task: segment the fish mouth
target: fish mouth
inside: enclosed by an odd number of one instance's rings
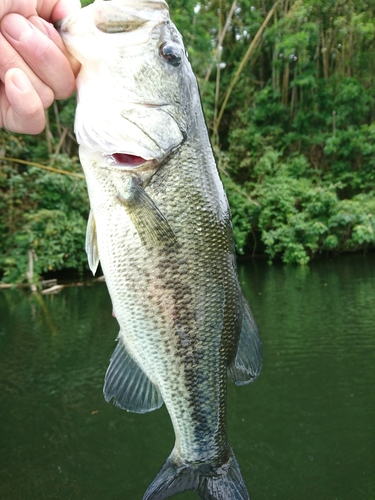
[[[155,159],[146,159],[140,156],[132,154],[126,153],[113,153],[111,154],[105,154],[103,155],[109,165],[117,170],[126,170],[124,171],[133,170],[146,170],[154,167],[160,163]]]

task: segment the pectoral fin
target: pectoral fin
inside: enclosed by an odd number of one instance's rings
[[[86,242],[85,246],[88,259],[89,266],[94,276],[95,275],[99,262],[99,255],[97,241],[96,227],[95,220],[91,209],[90,212],[86,232]]]
[[[129,216],[141,239],[144,244],[150,244],[154,246],[161,246],[178,243],[176,237],[168,221],[155,203],[142,186],[139,178],[135,176],[129,176],[126,181],[121,183],[121,190],[119,190],[118,199],[125,209]]]
[[[234,381],[236,385],[245,385],[255,380],[261,371],[262,363],[262,346],[257,327],[248,303],[241,290],[242,327],[237,352],[234,359],[229,365],[227,371],[230,378]]]
[[[151,381],[128,352],[120,336],[118,336],[118,343],[112,356],[105,377],[105,381],[103,391],[105,399],[108,403],[113,396],[116,406],[129,411],[139,413],[144,413],[152,411],[161,407],[163,403],[162,397],[157,387]]]

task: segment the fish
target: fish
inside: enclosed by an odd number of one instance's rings
[[[197,81],[191,67],[182,37],[170,18],[168,5],[162,0],[97,0],[61,22],[59,31],[68,49],[82,65],[77,81],[77,103],[75,123],[80,159],[87,183],[90,205],[86,244],[89,265],[94,275],[100,262],[120,330],[105,378],[103,391],[105,399],[127,411],[144,413],[159,409],[165,402],[175,433],[175,445],[169,457],[145,493],[142,500],[160,500],[191,489],[203,500],[246,500],[249,495],[237,461],[227,439],[226,420],[227,377],[240,386],[257,379],[262,365],[262,346],[255,320],[238,280],[232,222],[227,198],[216,165],[202,109]]]

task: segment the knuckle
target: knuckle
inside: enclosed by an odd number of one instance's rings
[[[53,104],[55,97],[53,90],[48,87],[47,87],[40,96],[44,109],[45,109],[49,107]]]
[[[53,102],[55,98],[54,91],[46,84],[42,81],[38,79],[38,80],[33,82],[33,85],[34,89],[38,95],[44,109],[48,108]]]
[[[45,62],[50,62],[53,58],[54,46],[52,42],[48,38],[44,37],[38,36],[34,42],[33,47],[33,51],[32,51],[34,58],[40,60],[41,64]],[[28,48],[30,49],[30,43]]]
[[[0,65],[2,72],[6,72],[9,69],[21,66],[20,65],[21,59],[19,55],[8,43],[1,39],[0,44],[0,52],[1,54]]]
[[[41,132],[44,128],[45,124],[45,117],[44,110],[40,105],[35,107],[30,107],[24,114],[20,119],[18,124],[20,128],[30,134],[37,134]]]

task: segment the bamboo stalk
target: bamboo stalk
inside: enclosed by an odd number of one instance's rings
[[[62,132],[60,135],[59,143],[57,145],[55,149],[54,154],[57,157],[60,152],[61,148],[63,145],[65,141],[68,131],[68,127],[64,127]]]
[[[222,49],[222,45],[218,44],[217,49],[217,56],[216,61],[217,65],[216,72],[215,98],[214,105],[214,114],[213,123],[215,123],[217,118],[218,108],[219,102],[220,82],[221,70],[220,66]],[[222,40],[222,24],[221,20],[222,12],[222,0],[219,0],[219,11],[218,20],[219,42]]]
[[[46,122],[45,133],[47,146],[47,150],[49,155],[52,155],[53,149],[52,143],[53,139],[53,135],[50,128],[49,115],[47,110],[45,110],[45,118]]]
[[[283,76],[282,93],[282,104],[286,106],[288,105],[289,80],[290,70],[290,68],[289,63],[287,63],[286,67],[285,67]]]
[[[232,18],[236,7],[237,7],[237,0],[234,0],[224,26],[223,30],[219,33],[219,37],[216,49],[216,58],[219,54],[219,50],[220,51]],[[212,72],[213,66],[214,68],[214,63],[212,63],[208,70],[204,79],[204,81],[205,85],[208,81]]]
[[[320,74],[320,52],[321,42],[320,37],[319,37],[317,42],[315,54],[316,66],[317,75],[319,76]]]
[[[328,50],[326,46],[325,38],[323,28],[321,32],[322,45],[321,52],[322,52],[323,68],[323,72],[324,78],[328,78]]]
[[[53,106],[55,118],[56,128],[57,126],[57,131],[59,135],[60,137],[62,132],[61,129],[61,125],[58,108],[57,103],[58,102],[54,101]]]
[[[333,42],[334,36],[334,34],[332,28],[327,29],[326,46],[327,50],[326,53],[327,62],[326,60],[327,68],[327,73],[328,77],[332,74],[332,70],[330,73],[330,58],[332,54],[332,50],[331,50]]]
[[[290,108],[290,114],[291,118],[293,118],[295,109],[296,108],[297,98],[297,87],[295,84],[292,89],[291,101]],[[297,66],[295,66],[294,70],[294,74],[293,79],[295,82],[297,75]]]
[[[213,143],[218,133],[218,129],[224,112],[233,89],[237,82],[245,66],[249,60],[262,34],[268,23],[275,11],[280,1],[281,0],[277,0],[267,15],[261,26],[250,44],[234,76],[231,81],[227,90],[225,94],[224,100],[222,105],[217,119],[214,124],[214,128],[212,138]]]
[[[272,87],[274,91],[278,91],[278,81],[277,83],[278,75],[278,68],[276,68],[276,62],[278,59],[278,49],[277,42],[275,42],[273,53],[272,62]],[[275,12],[274,19],[274,24],[276,27],[277,23],[277,12]]]
[[[351,63],[353,52],[353,29],[351,25],[350,28],[349,40],[348,53],[348,76],[351,77]]]

